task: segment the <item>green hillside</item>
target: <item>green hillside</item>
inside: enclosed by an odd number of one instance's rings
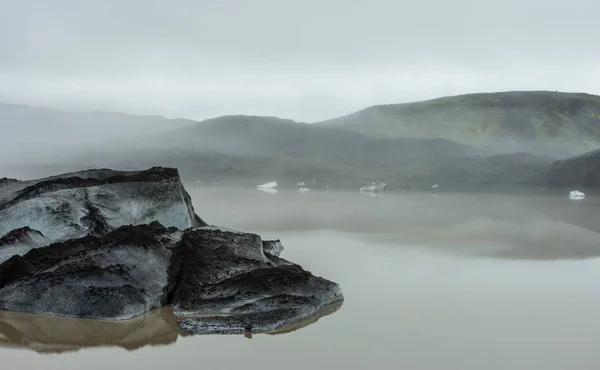
[[[600,147],[600,96],[578,93],[540,92],[503,92],[499,93],[473,94],[442,98],[423,102],[374,106],[350,115],[321,123],[341,126],[362,133],[395,137],[443,138],[471,145],[491,146],[511,153],[517,150],[551,152],[558,154],[577,154]]]

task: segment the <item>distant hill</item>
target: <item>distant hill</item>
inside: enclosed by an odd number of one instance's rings
[[[157,116],[136,116],[119,113],[103,112],[72,112],[0,103],[0,163],[3,156],[10,156],[18,151],[20,160],[39,160],[73,149],[87,148],[94,145],[103,146],[125,139],[155,134],[175,129],[189,124],[191,121],[183,119],[168,119]]]
[[[514,150],[498,153],[484,146],[475,146],[437,138],[412,138],[365,134],[347,129],[343,126],[309,124],[271,117],[247,116],[224,116],[200,122],[181,120],[168,120],[158,117],[134,117],[116,114],[114,120],[104,113],[81,114],[59,112],[67,118],[45,120],[43,111],[34,111],[41,115],[32,121],[15,121],[25,123],[18,135],[28,135],[37,140],[47,140],[49,145],[59,143],[65,146],[58,157],[37,145],[24,145],[7,158],[8,164],[0,164],[0,175],[24,179],[90,168],[110,168],[128,170],[165,166],[179,168],[184,181],[197,181],[215,186],[253,186],[275,180],[283,187],[295,187],[299,181],[314,189],[323,188],[355,190],[374,181],[387,183],[390,190],[462,191],[514,191],[518,188],[533,191],[547,191],[552,188],[579,186],[583,188],[600,188],[600,151],[557,161],[556,157]],[[23,166],[18,159],[31,151],[39,151],[43,157],[33,165]],[[73,135],[71,142],[89,143],[70,152],[63,135]],[[31,122],[43,125],[37,132]],[[16,138],[14,142],[17,146],[21,143]],[[99,116],[97,123],[92,120]]]
[[[600,96],[578,93],[540,92],[506,92],[462,95],[431,100],[422,102],[374,106],[346,116],[323,122],[327,125],[342,127],[366,134],[394,137],[443,138],[471,145],[485,146],[501,152],[516,152],[523,151],[556,155],[578,154],[600,147]]]
[[[125,146],[118,150],[93,150],[77,156],[76,160],[66,165],[62,162],[44,166],[43,170],[50,173],[72,171],[82,168],[107,167],[118,169],[138,169],[156,165],[178,167],[184,181],[201,181],[206,184],[253,186],[275,180],[283,187],[296,187],[297,182],[305,182],[307,187],[356,190],[363,185],[373,182],[386,182],[390,190],[432,190],[435,184],[438,191],[471,191],[502,190],[517,186],[544,186],[543,171],[552,162],[548,158],[522,153],[495,155],[478,148],[443,139],[373,137],[341,128],[301,123],[270,117],[242,116],[225,116],[201,122]]]
[[[553,162],[549,169],[548,176],[549,185],[557,186],[575,186],[583,189],[600,187],[600,150],[596,150],[585,154],[562,160]]]

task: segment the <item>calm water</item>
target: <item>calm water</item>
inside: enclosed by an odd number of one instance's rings
[[[16,344],[14,338],[20,336],[19,346],[29,349],[0,348],[3,366],[12,369],[163,369],[175,366],[214,369],[335,369],[339,368],[402,369],[597,369],[600,363],[597,341],[600,336],[600,252],[599,201],[593,197],[577,203],[561,196],[520,196],[401,194],[371,197],[355,193],[309,193],[281,192],[274,195],[251,190],[190,188],[197,212],[209,222],[260,234],[265,238],[280,238],[286,248],[283,256],[318,274],[340,283],[347,299],[341,309],[313,324],[284,335],[255,335],[250,341],[242,336],[210,336],[182,337],[170,330],[169,319],[156,312],[127,327],[113,328],[130,344],[144,347],[131,351],[117,347],[91,347],[62,354],[40,354],[32,350],[58,345],[56,336],[69,335],[71,343],[62,350],[72,350],[74,345],[91,346],[114,343],[93,326],[20,317],[0,317],[0,321],[19,322],[21,331],[11,332],[12,340],[0,337],[0,342]]]

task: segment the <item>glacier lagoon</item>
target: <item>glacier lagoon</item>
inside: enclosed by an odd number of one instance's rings
[[[448,194],[383,194],[373,197],[351,192],[301,192],[280,190],[275,196],[252,189],[187,187],[198,214],[209,222],[282,240],[283,255],[315,273],[338,282],[346,295],[344,304],[310,325],[277,335],[258,334],[249,339],[243,336],[174,336],[169,329],[169,315],[161,311],[109,332],[125,331],[131,347],[117,347],[102,335],[96,335],[92,344],[88,340],[96,324],[69,322],[58,325],[70,334],[71,346],[61,355],[56,331],[42,316],[34,320],[5,313],[0,316],[0,354],[6,367],[21,369],[103,369],[109,366],[132,369],[160,369],[174,364],[215,369],[325,368],[498,369],[531,368],[558,369],[588,369],[600,362],[600,356],[594,343],[600,332],[596,317],[599,307],[600,257],[599,199],[591,195],[576,203],[565,196],[536,195],[532,196]],[[35,340],[25,335],[28,330],[36,332]]]

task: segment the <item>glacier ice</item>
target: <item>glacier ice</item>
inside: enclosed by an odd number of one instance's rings
[[[570,192],[569,196],[571,200],[581,200],[585,199],[585,195],[584,193],[577,190],[574,190]]]
[[[262,189],[267,188],[276,188],[278,187],[278,183],[275,181],[271,182],[270,182],[260,185],[259,185],[256,187]]]
[[[175,169],[154,168],[146,171],[123,172],[108,170],[85,171],[32,181],[3,184],[0,190],[0,309],[60,316],[122,320],[141,315],[154,308],[172,305],[176,314],[183,315],[195,334],[213,331],[230,332],[252,318],[256,330],[279,327],[312,314],[329,304],[344,301],[338,284],[315,276],[296,265],[279,257],[283,248],[279,240],[263,241],[259,235],[209,225],[197,215]],[[198,318],[196,314],[227,314],[227,320],[220,321]],[[276,192],[277,183],[273,181],[258,189]]]
[[[309,188],[305,188],[301,187],[302,188],[298,188],[298,192],[301,193],[305,193],[310,192],[310,189]]]
[[[359,189],[359,191],[364,192],[382,192],[386,190],[387,186],[385,183],[382,183],[374,182],[370,185],[364,186]]]

